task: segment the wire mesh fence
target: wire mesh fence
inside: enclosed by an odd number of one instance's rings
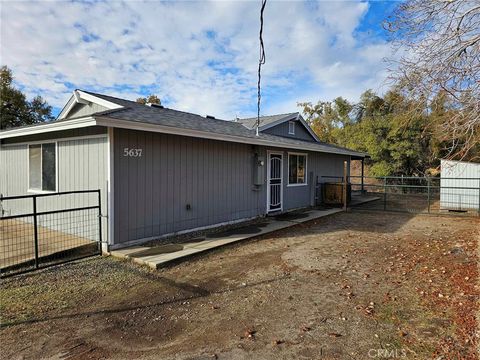
[[[349,206],[356,209],[409,212],[414,213],[424,213],[466,215],[480,215],[480,178],[410,177],[370,177],[352,176],[348,178]],[[336,193],[340,193],[343,188],[342,177],[323,177],[320,187],[322,188],[323,200],[327,200],[335,190],[329,190],[329,195],[325,195],[327,189],[341,188]]]
[[[0,275],[3,277],[52,265],[91,255],[99,254],[101,250],[101,221],[100,190],[89,190],[48,194],[41,194],[6,197],[0,197]]]

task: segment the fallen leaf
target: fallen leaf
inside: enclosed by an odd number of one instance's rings
[[[343,336],[341,334],[332,332],[333,333],[329,333],[327,334],[331,337],[339,337]]]
[[[246,329],[244,335],[247,338],[254,339],[254,335],[256,334],[256,331],[252,329]]]

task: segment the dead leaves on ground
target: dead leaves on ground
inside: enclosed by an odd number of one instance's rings
[[[256,330],[249,328],[247,328],[244,333],[244,338],[246,338],[251,340],[255,340],[255,338]]]
[[[329,332],[331,333],[328,333],[328,336],[335,338],[341,337],[343,335],[338,333],[333,332]]]

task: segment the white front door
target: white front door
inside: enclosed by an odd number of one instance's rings
[[[282,211],[283,191],[283,154],[275,152],[269,152],[268,155],[267,180],[267,212]]]

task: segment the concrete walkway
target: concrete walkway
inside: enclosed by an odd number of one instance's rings
[[[254,237],[259,236],[302,223],[333,214],[343,211],[337,208],[324,210],[310,210],[299,212],[287,213],[272,217],[267,217],[258,223],[225,231],[226,232],[215,233],[200,239],[194,239],[190,242],[179,244],[175,243],[151,247],[139,246],[132,247],[111,251],[111,255],[117,257],[131,260],[137,263],[157,269],[166,263],[229,244]]]

